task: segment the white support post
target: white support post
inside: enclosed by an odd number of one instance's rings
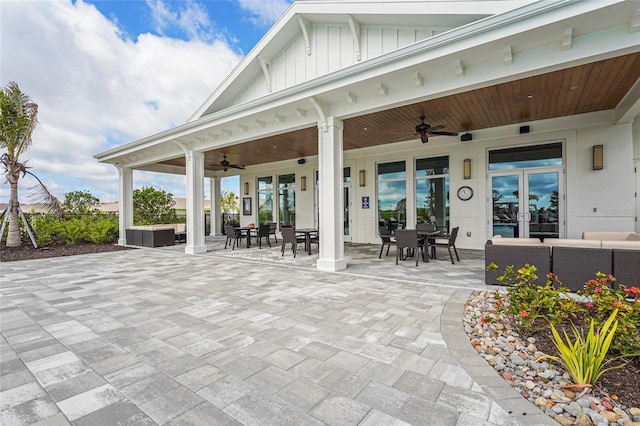
[[[209,236],[221,235],[221,202],[221,180],[218,178],[210,178],[210,198],[211,202],[210,217],[210,222],[211,226]]]
[[[119,178],[119,234],[118,245],[126,245],[126,229],[133,226],[133,180],[132,176],[133,170],[130,168],[116,166],[118,170]]]
[[[207,249],[204,238],[204,153],[195,151],[189,148],[185,150],[186,166],[187,194],[186,202],[187,220],[187,242],[184,253],[191,254],[205,253]]]
[[[343,224],[344,220],[343,195],[343,121],[330,115],[325,122],[318,122],[319,199],[319,230],[320,242],[319,257],[317,263],[317,269],[327,271],[338,271],[346,268],[346,261],[344,257],[344,237]]]

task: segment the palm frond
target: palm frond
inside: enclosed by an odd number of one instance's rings
[[[32,176],[37,180],[39,184],[34,186],[29,189],[28,198],[35,203],[43,204],[44,211],[53,214],[60,216],[64,216],[64,206],[48,189],[44,184],[37,176],[30,172],[25,170],[25,172]]]

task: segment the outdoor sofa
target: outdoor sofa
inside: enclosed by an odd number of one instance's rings
[[[164,224],[162,225],[155,225],[133,226],[126,229],[126,241],[128,245],[132,245],[146,247],[159,247],[173,245],[177,242],[186,242],[186,224]]]
[[[498,270],[485,272],[485,281],[487,285],[498,284],[497,278],[504,270],[506,266],[513,265],[516,270],[527,263],[536,266],[538,278],[536,284],[545,284],[548,271],[557,275],[564,286],[575,292],[581,289],[587,281],[594,278],[598,271],[616,276],[615,288],[621,283],[631,287],[640,284],[640,235],[632,232],[584,232],[583,239],[545,238],[543,242],[536,238],[502,238],[497,236],[488,241],[485,247],[485,260],[486,266],[492,263],[498,265]]]

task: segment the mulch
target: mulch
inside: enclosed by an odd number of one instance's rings
[[[81,243],[77,244],[52,244],[44,247],[34,248],[30,241],[28,242],[23,242],[21,246],[17,247],[7,247],[4,242],[0,246],[0,262],[6,262],[46,258],[65,256],[70,256],[115,251],[128,250],[132,248],[119,246],[112,243],[104,244]]]

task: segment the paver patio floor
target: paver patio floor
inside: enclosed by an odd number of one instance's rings
[[[324,273],[311,268],[313,255],[299,254],[296,263],[280,256],[279,249],[219,251],[219,239],[208,239],[211,250],[205,255],[185,255],[181,246],[164,249],[144,249],[71,257],[2,263],[0,277],[0,425],[119,425],[228,425],[477,425],[550,424],[521,398],[515,398],[472,350],[461,328],[462,307],[471,288],[483,287],[476,266],[483,264],[468,251],[467,267],[444,269],[446,259],[410,268],[407,261],[395,268],[395,257],[377,259],[378,246],[349,249],[352,265],[344,273]],[[352,260],[373,250],[376,266]],[[437,270],[440,261],[443,271],[424,279],[428,269]],[[379,274],[393,267],[396,273]],[[452,274],[448,281],[437,274]],[[280,257],[270,261],[259,256]]]

